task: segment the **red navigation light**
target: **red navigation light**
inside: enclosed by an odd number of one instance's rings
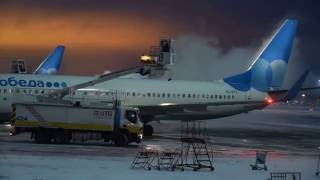
[[[274,100],[270,97],[266,97],[265,100],[268,105],[273,104]]]

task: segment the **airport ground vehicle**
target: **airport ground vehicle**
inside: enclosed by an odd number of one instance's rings
[[[103,106],[91,107],[93,106],[83,106],[79,104],[72,105],[70,104],[51,104],[31,103],[25,104],[17,103],[12,106],[12,116],[11,125],[13,126],[12,131],[12,136],[24,132],[31,132],[31,138],[35,140],[38,143],[48,143],[52,142],[57,143],[67,143],[71,141],[76,141],[99,140],[112,141],[117,145],[124,146],[132,142],[140,143],[142,138],[142,131],[143,125],[140,120],[140,116],[139,109],[130,107],[121,106],[117,106],[112,103],[109,107]]]

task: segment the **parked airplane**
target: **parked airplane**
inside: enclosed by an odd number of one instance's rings
[[[37,101],[41,97],[47,95],[51,97],[60,97],[64,99],[83,104],[87,104],[98,103],[102,104],[115,97],[120,100],[123,105],[130,106],[139,107],[141,112],[143,122],[145,123],[144,133],[150,136],[153,132],[153,128],[146,123],[156,119],[167,120],[193,119],[198,120],[218,118],[246,112],[256,109],[260,109],[275,101],[281,101],[292,97],[296,95],[296,89],[300,89],[307,73],[306,72],[294,86],[294,90],[280,90],[287,67],[296,31],[297,24],[296,20],[289,19],[285,21],[269,41],[262,51],[246,72],[225,78],[221,80],[210,82],[202,82],[173,80],[167,81],[163,80],[119,78],[119,77],[132,72],[132,70],[127,70],[118,72],[114,72],[98,77],[71,76],[53,75],[49,76],[35,75],[0,74],[0,115],[8,120],[11,108],[11,104],[15,102]]]
[[[39,65],[33,73],[36,74],[57,74],[59,71],[65,48],[64,46],[60,45],[58,46],[57,46],[53,52],[49,54],[45,60]]]

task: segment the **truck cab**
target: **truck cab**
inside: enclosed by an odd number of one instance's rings
[[[143,123],[141,122],[141,118],[139,109],[138,108],[130,107],[123,107],[122,110],[121,114],[122,114],[120,118],[123,117],[120,125],[118,131],[118,135],[114,139],[114,143],[117,145],[124,145],[130,143],[128,142],[133,142],[140,143],[143,137],[142,132]],[[117,129],[117,127],[114,128]]]

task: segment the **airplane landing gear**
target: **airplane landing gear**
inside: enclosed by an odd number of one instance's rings
[[[154,131],[152,126],[150,125],[145,124],[143,127],[143,132],[144,136],[152,136]]]

